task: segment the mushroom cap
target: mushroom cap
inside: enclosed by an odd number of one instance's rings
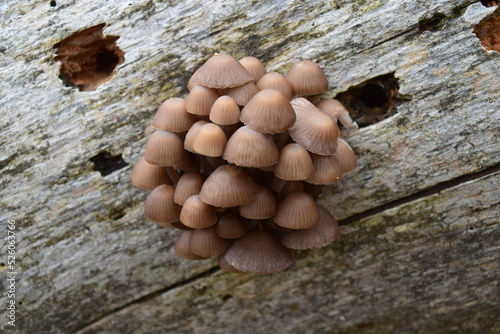
[[[198,194],[191,196],[185,200],[184,204],[180,213],[180,221],[185,225],[192,228],[196,229],[200,229],[207,228],[216,224],[217,220],[217,216],[214,207],[203,202],[200,198]]]
[[[286,78],[295,94],[304,96],[320,94],[328,89],[328,80],[320,67],[312,61],[306,60],[295,63],[292,68],[286,76]]]
[[[260,60],[254,57],[248,56],[247,56],[240,59],[239,62],[253,77],[254,79],[254,83],[257,83],[261,78],[263,76],[266,74],[266,70],[264,66]]]
[[[243,169],[232,165],[224,165],[217,168],[207,179],[203,185],[200,193],[200,197],[202,201],[213,206],[227,208],[242,205],[250,201],[257,196],[259,189],[258,185],[245,173]]]
[[[224,151],[223,158],[227,161],[235,164],[239,166],[250,167],[264,167],[273,165],[279,160],[279,152],[275,143],[270,135],[261,133],[253,130],[246,126],[242,126],[229,138]]]
[[[313,154],[311,156],[313,163],[314,167],[314,171],[312,175],[306,181],[306,182],[319,185],[328,184],[332,183],[340,179],[342,172],[342,167],[335,155],[331,156],[324,156]]]
[[[182,140],[179,135],[167,131],[157,130],[151,135],[146,144],[144,158],[150,164],[162,166],[171,166],[179,164],[183,162],[186,154]]]
[[[246,225],[244,220],[241,216],[230,213],[224,213],[218,220],[216,226],[216,230],[218,235],[223,238],[228,239],[236,239],[241,237],[247,233]]]
[[[185,100],[186,109],[188,113],[199,115],[209,115],[211,108],[214,103],[220,96],[217,90],[215,89],[204,87],[199,85],[195,85],[191,90]]]
[[[346,128],[350,127],[353,123],[348,111],[343,104],[339,101],[335,99],[329,98],[324,98],[315,104],[317,108],[331,117],[335,121],[339,120]]]
[[[171,98],[162,103],[159,108],[154,118],[153,122],[153,126],[158,129],[173,132],[178,132],[187,131],[197,120],[196,116],[186,111],[186,107],[185,100],[181,98]]]
[[[240,86],[254,79],[253,77],[236,59],[229,55],[225,54],[217,54],[217,53],[207,60],[192,76],[190,80],[191,84],[200,85],[207,87],[219,89],[226,88],[230,88]]]
[[[160,223],[171,223],[179,221],[181,209],[182,208],[173,201],[175,188],[169,185],[161,185],[155,188],[154,188],[147,198],[144,204],[144,214],[147,219],[153,222]]]
[[[339,130],[337,124],[327,115],[321,111],[305,98],[296,98],[290,102],[296,114],[296,121],[289,130],[290,135],[293,140],[311,152],[322,155],[334,155],[337,145],[337,140],[339,136]]]
[[[180,205],[183,205],[187,198],[193,195],[199,194],[199,193],[204,182],[204,177],[197,173],[189,172],[181,176],[175,188],[174,197],[174,202]]]
[[[195,254],[191,252],[190,242],[193,232],[193,230],[183,230],[179,235],[174,245],[174,251],[181,257],[190,260],[201,260],[207,258]]]
[[[152,190],[156,187],[160,185],[165,184],[172,185],[173,183],[168,175],[166,169],[162,166],[152,165],[145,161],[144,157],[141,157],[134,166],[130,177],[131,181],[136,187],[148,190]]]
[[[355,155],[352,149],[345,140],[339,138],[338,142],[338,146],[335,155],[341,166],[344,173],[352,171],[356,168],[357,160]]]
[[[183,144],[185,149],[193,153],[196,153],[193,147],[193,144],[195,136],[198,131],[203,125],[208,124],[210,123],[204,120],[200,120],[193,124],[186,134],[185,138],[184,139],[184,144]]]
[[[236,102],[231,96],[223,95],[216,100],[212,106],[211,111],[210,109],[209,119],[213,122],[219,125],[229,125],[238,123],[240,115],[240,110]]]
[[[297,191],[289,194],[282,200],[279,202],[276,214],[274,217],[274,222],[279,226],[291,229],[304,229],[314,227],[318,222],[320,217],[317,205],[313,197],[302,191]]]
[[[226,136],[224,132],[217,124],[211,123],[206,124],[202,125],[195,135],[193,141],[193,150],[197,153],[207,156],[213,157],[217,157],[222,155],[227,142]]]
[[[241,86],[230,88],[222,89],[218,90],[221,95],[227,95],[232,97],[236,101],[239,106],[245,106],[252,97],[259,92],[257,87],[253,81],[250,81]]]
[[[313,162],[309,154],[305,148],[295,143],[290,143],[282,148],[280,152],[280,157],[278,163],[274,167],[273,171],[275,175],[284,180],[305,180],[313,174],[314,170]]]
[[[198,229],[193,231],[190,241],[190,248],[193,253],[200,256],[205,257],[209,257],[218,256],[222,254],[227,251],[231,244],[229,240],[222,238],[217,235],[215,227],[211,227],[204,229]]]
[[[250,219],[264,219],[272,217],[276,212],[277,206],[277,202],[272,192],[266,187],[260,185],[260,190],[255,198],[249,202],[243,205],[239,206],[239,212],[241,216]]]
[[[224,256],[225,260],[232,266],[239,271],[266,274],[282,271],[294,263],[294,256],[292,252],[281,244],[277,238],[273,236],[270,232],[258,230],[253,230],[238,240],[229,248]]]
[[[264,89],[253,96],[252,98],[241,111],[240,120],[248,127],[260,132],[273,134],[282,132],[288,129],[294,124],[296,117],[295,113],[287,97],[277,90],[271,89]]]
[[[314,227],[306,229],[291,231],[293,232],[288,233],[281,237],[281,241],[284,246],[291,249],[300,250],[318,248],[326,246],[339,238],[341,234],[339,224],[331,214],[324,208],[318,205],[320,216],[318,223]]]
[[[293,97],[293,93],[292,89],[290,85],[286,79],[282,74],[275,72],[269,72],[262,77],[257,83],[257,88],[260,90],[269,89],[273,89],[279,91],[289,100]]]

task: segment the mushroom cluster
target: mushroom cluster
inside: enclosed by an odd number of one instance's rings
[[[262,63],[255,57],[244,57],[238,61],[230,55],[215,54],[193,74],[188,83],[189,94],[184,98],[170,98],[161,105],[153,120],[155,131],[147,142],[144,155],[133,168],[131,180],[135,186],[152,191],[144,203],[144,213],[146,218],[163,226],[182,230],[174,246],[175,253],[184,258],[194,260],[216,257],[221,268],[231,272],[249,272],[267,274],[284,270],[294,262],[293,250],[299,250],[324,247],[340,237],[339,226],[333,215],[315,202],[324,184],[335,182],[342,174],[356,168],[356,157],[348,144],[339,137],[338,119],[346,128],[353,124],[348,112],[337,99],[325,98],[313,104],[314,99],[328,88],[328,80],[319,66],[311,61],[302,61],[295,64],[286,76],[273,72],[267,73]]]

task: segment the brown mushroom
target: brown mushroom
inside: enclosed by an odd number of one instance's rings
[[[266,74],[266,70],[264,66],[260,60],[254,57],[247,56],[240,59],[239,62],[253,77],[254,79],[254,83],[256,83]]]
[[[186,111],[186,107],[185,100],[181,98],[171,98],[162,103],[157,112],[154,118],[153,122],[153,126],[158,129],[173,132],[180,132],[187,131],[197,120],[196,116]]]
[[[218,90],[221,95],[227,95],[232,97],[236,101],[239,106],[245,106],[252,97],[259,91],[257,87],[253,81],[251,81],[241,86],[230,88],[222,89]]]
[[[293,98],[293,92],[291,86],[283,75],[276,72],[269,72],[262,77],[257,83],[257,88],[260,90],[269,89],[273,89],[279,91],[289,100]]]
[[[276,212],[277,207],[277,203],[275,198],[271,191],[266,187],[260,185],[260,189],[256,197],[251,201],[243,205],[239,206],[238,210],[241,216],[250,219],[264,219],[272,217]]]
[[[197,173],[189,172],[181,176],[175,189],[174,196],[174,202],[180,205],[183,205],[187,198],[193,195],[199,194],[199,193],[204,182],[204,177]]]
[[[304,60],[295,64],[286,76],[286,78],[295,94],[304,96],[320,94],[328,89],[328,80],[320,67],[312,61]]]
[[[313,174],[314,170],[313,162],[309,154],[305,148],[295,143],[290,143],[282,148],[280,152],[280,157],[278,163],[274,167],[273,171],[275,175],[284,180],[305,180]]]
[[[179,220],[185,225],[192,228],[197,229],[204,229],[216,224],[217,220],[217,216],[214,207],[203,202],[198,194],[193,195],[186,199],[182,207]]]
[[[191,89],[191,90],[185,100],[186,111],[192,114],[204,116],[205,115],[209,115],[211,108],[214,103],[220,96],[217,90],[197,85]]]
[[[276,214],[274,217],[274,222],[279,226],[291,229],[304,229],[314,227],[318,222],[320,217],[319,214],[319,210],[313,197],[302,191],[297,191],[289,194],[282,200],[279,202]]]
[[[193,230],[183,230],[179,235],[174,245],[174,251],[181,257],[190,260],[200,260],[207,258],[194,254],[191,250],[190,244],[191,238],[193,234]]]
[[[350,127],[353,123],[348,111],[342,104],[341,102],[335,99],[330,98],[326,98],[321,100],[315,104],[317,108],[331,117],[335,121],[339,120],[346,128]]]
[[[158,130],[151,135],[146,144],[144,156],[146,162],[154,165],[167,166],[171,166],[182,163],[184,160],[186,153],[183,148],[184,146],[181,138],[177,134],[166,131]]]
[[[349,172],[355,169],[357,161],[356,157],[353,151],[346,141],[342,139],[338,139],[338,145],[337,150],[335,156],[339,162],[342,167],[342,171],[345,173]]]
[[[230,213],[224,213],[218,220],[216,226],[216,230],[218,235],[223,238],[228,239],[236,239],[241,237],[247,233],[246,225],[244,220],[241,216]]]
[[[144,157],[141,157],[134,166],[130,177],[131,181],[136,187],[148,190],[152,190],[156,187],[160,185],[165,184],[172,185],[173,183],[169,177],[165,167],[161,166],[153,165],[145,161]]]
[[[313,154],[311,154],[314,170],[313,174],[306,180],[308,183],[317,184],[329,184],[335,182],[341,178],[342,172],[342,165],[338,160],[335,155],[331,156],[324,156]]]
[[[210,120],[215,123],[219,125],[229,125],[234,124],[239,122],[240,110],[236,102],[231,96],[223,95],[216,100],[212,106],[209,116]]]
[[[193,140],[193,148],[194,152],[207,156],[212,157],[218,157],[222,155],[227,142],[226,136],[224,132],[218,125],[211,123],[203,124],[196,133]]]
[[[229,240],[222,238],[217,235],[215,227],[212,227],[204,229],[199,229],[192,231],[192,235],[190,241],[190,248],[193,253],[200,256],[205,257],[209,257],[218,256],[226,252],[231,245],[231,243]]]
[[[144,214],[147,219],[153,222],[160,223],[172,223],[180,220],[181,207],[173,201],[175,188],[169,185],[161,185],[152,190],[146,200],[144,206]]]

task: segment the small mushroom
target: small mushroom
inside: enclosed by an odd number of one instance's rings
[[[281,271],[293,264],[294,260],[293,253],[282,245],[279,240],[267,231],[256,230],[250,232],[241,238],[236,240],[233,244],[227,251],[224,257],[227,262],[236,269],[243,272],[247,272],[263,274],[269,274]]]
[[[279,152],[275,143],[270,135],[261,133],[253,130],[246,126],[242,126],[229,138],[224,151],[223,158],[227,161],[243,167],[264,167],[273,165],[279,160]]]
[[[199,193],[204,182],[204,177],[197,173],[189,172],[181,176],[175,188],[174,197],[174,202],[180,205],[183,205],[187,198],[193,195],[199,194]]]
[[[193,124],[189,130],[186,134],[184,141],[184,148],[190,152],[195,153],[196,153],[193,147],[193,142],[196,134],[201,127],[206,124],[210,123],[204,120],[200,120]]]
[[[277,90],[271,89],[265,89],[258,92],[245,106],[241,111],[240,119],[245,125],[254,130],[259,132],[272,134],[282,132],[288,129],[294,124],[296,117],[294,110],[287,97]]]
[[[275,72],[269,72],[262,77],[257,83],[257,88],[260,90],[269,89],[273,89],[279,91],[289,100],[293,98],[293,93],[292,89],[290,85],[286,79],[282,74]]]
[[[335,99],[329,98],[325,98],[316,103],[316,107],[334,119],[334,121],[340,120],[341,123],[347,128],[352,126],[353,122],[351,118],[347,109],[343,106],[341,102]]]
[[[190,80],[191,84],[200,85],[211,88],[220,89],[240,86],[250,81],[254,80],[253,76],[234,58],[229,55],[216,53],[203,64],[192,76]]]
[[[195,254],[191,251],[190,242],[193,232],[192,230],[183,230],[179,235],[174,245],[174,251],[181,257],[190,260],[201,260],[207,258]]]
[[[207,228],[216,224],[217,220],[217,216],[215,210],[213,206],[207,204],[200,199],[199,195],[196,194],[191,196],[185,200],[184,204],[181,211],[179,220],[185,225],[192,228],[197,229],[202,229]]]
[[[290,143],[282,148],[280,152],[280,157],[278,163],[274,167],[273,171],[275,175],[284,180],[306,180],[313,174],[314,170],[313,162],[309,154],[305,148],[295,143]]]
[[[172,185],[173,183],[169,177],[165,167],[149,164],[142,156],[134,166],[130,176],[131,181],[136,187],[148,190],[152,190],[156,187],[160,185],[165,184]]]
[[[162,166],[172,166],[183,162],[186,154],[182,140],[177,134],[166,131],[158,130],[151,135],[146,144],[144,159],[150,164]]]
[[[227,142],[226,136],[224,132],[218,125],[211,123],[203,124],[196,133],[193,140],[193,150],[197,153],[201,154],[205,156],[214,157],[218,157],[222,155]]]
[[[357,161],[356,157],[353,151],[346,141],[342,139],[338,139],[338,145],[337,150],[335,156],[339,162],[342,167],[342,171],[345,173],[349,172],[355,169]]]
[[[227,95],[232,97],[236,101],[239,106],[245,106],[252,97],[257,94],[259,90],[253,81],[251,81],[241,86],[230,88],[222,89],[218,90],[221,95]]]
[[[339,136],[339,130],[337,124],[327,115],[321,111],[305,98],[297,98],[291,101],[291,102],[297,118],[294,124],[289,130],[290,135],[293,140],[311,152],[322,155],[334,155],[337,145],[337,140]]]
[[[239,62],[253,77],[254,79],[254,83],[256,83],[266,74],[266,70],[264,66],[260,60],[254,57],[247,56],[240,59]]]
[[[218,220],[216,226],[216,230],[218,235],[223,238],[228,239],[236,239],[241,237],[245,235],[247,231],[246,225],[244,220],[241,216],[230,213],[224,213]]]
[[[331,214],[324,208],[318,205],[320,216],[318,223],[314,227],[300,230],[295,230],[282,236],[281,241],[284,246],[291,249],[301,250],[306,249],[321,248],[331,243],[339,238],[341,234],[339,224]]]
[[[218,256],[226,252],[231,245],[231,243],[229,240],[222,238],[217,235],[215,227],[212,227],[204,229],[199,229],[192,231],[192,235],[190,241],[190,248],[193,253],[200,256],[205,257],[209,257]]]
[[[276,212],[277,206],[277,202],[274,196],[270,190],[266,187],[260,185],[260,189],[256,197],[251,201],[243,205],[239,206],[239,212],[241,216],[250,219],[264,219],[272,217]]]
[[[181,98],[171,98],[162,103],[157,112],[154,118],[153,122],[153,126],[158,129],[173,132],[180,132],[187,131],[197,120],[196,116],[186,111],[186,107],[185,100]]]
[[[191,90],[185,100],[187,113],[188,112],[192,114],[204,116],[205,115],[209,115],[211,108],[214,103],[220,96],[218,92],[214,89],[196,85]]]
[[[144,206],[144,214],[147,219],[153,222],[160,223],[172,223],[180,220],[181,207],[173,201],[175,188],[169,185],[161,185],[152,190],[146,200]]]
[[[234,124],[239,122],[240,110],[236,102],[231,96],[223,95],[216,100],[212,106],[209,116],[210,120],[215,123],[219,125],[229,125]]]
[[[289,194],[282,200],[279,202],[276,214],[274,217],[274,222],[279,226],[291,229],[304,229],[314,227],[318,222],[320,217],[319,210],[313,197],[302,191],[297,191]]]
[[[258,185],[249,177],[245,173],[243,169],[239,167],[231,165],[224,165],[217,168],[207,179],[203,185],[200,194],[200,199],[204,202],[213,206],[225,208],[243,205],[257,196],[259,189]]]
[[[314,170],[313,174],[306,181],[309,183],[320,185],[329,184],[335,182],[341,178],[342,172],[342,165],[338,160],[335,155],[331,156],[324,156],[313,154],[311,154]]]
[[[295,64],[286,76],[286,78],[295,94],[305,96],[320,94],[328,89],[328,80],[320,67],[312,61],[307,60],[301,61]]]

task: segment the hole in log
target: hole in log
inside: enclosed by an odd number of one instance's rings
[[[104,176],[108,175],[115,171],[123,168],[129,165],[122,159],[122,155],[120,154],[113,156],[108,152],[104,151],[89,159],[94,165],[93,171],[99,171],[103,177]]]
[[[109,80],[116,73],[115,67],[124,62],[124,52],[117,47],[116,41],[120,36],[103,36],[103,29],[106,24],[101,24],[73,34],[54,46],[56,50],[56,55],[55,60],[61,62],[60,77],[63,82],[66,86],[77,87],[83,91],[90,91],[94,90],[100,85]]]
[[[392,73],[370,79],[356,86],[350,88],[345,92],[337,94],[336,98],[348,109],[351,117],[361,128],[378,122],[393,115],[397,112],[396,106],[402,99],[398,93],[399,87],[398,81]]]
[[[492,14],[486,17],[477,24],[473,30],[473,32],[481,42],[481,43],[485,49],[500,52],[500,8],[497,8]]]
[[[487,7],[491,7],[496,6],[500,4],[500,1],[488,0],[481,0],[482,5],[486,6]]]
[[[435,13],[431,18],[427,19],[423,19],[419,21],[419,31],[435,31],[439,29],[443,24],[444,19],[445,15],[441,13]]]
[[[50,6],[53,7],[57,6],[57,5],[56,1],[52,0],[51,2],[50,0]]]

